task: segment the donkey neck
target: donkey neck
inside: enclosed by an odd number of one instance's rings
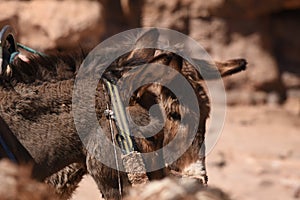
[[[76,73],[85,57],[85,53],[81,52],[79,53],[60,54],[52,55],[33,55],[30,57],[28,62],[25,62],[20,59],[16,59],[13,63],[10,64],[10,69],[8,73],[4,73],[0,79],[0,86],[2,81],[8,83],[13,86],[19,83],[28,84],[38,84],[44,82],[54,82],[71,79],[75,78]]]

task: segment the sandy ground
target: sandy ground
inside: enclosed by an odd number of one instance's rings
[[[300,99],[290,99],[283,107],[273,106],[242,106],[228,107],[224,130],[217,144],[211,153],[207,156],[207,164],[209,179],[209,184],[219,187],[229,193],[233,199],[244,200],[271,199],[269,200],[291,200],[300,199]],[[72,199],[73,200],[100,199],[96,186],[92,179],[88,176],[84,178]]]

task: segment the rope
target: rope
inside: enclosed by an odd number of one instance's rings
[[[19,43],[17,43],[17,47],[25,50],[26,51],[30,53],[37,54],[41,56],[45,56],[47,55],[43,53],[35,50],[24,45]],[[12,63],[16,56],[21,52],[18,51],[14,51],[16,52],[11,53],[9,60],[9,63]]]
[[[110,128],[111,132],[111,137],[114,149],[114,153],[116,165],[117,171],[118,181],[118,185],[119,193],[121,200],[122,200],[122,187],[121,183],[120,170],[118,162],[116,146],[114,138],[113,120],[115,119],[114,113],[113,111],[109,109],[108,99],[107,100],[105,114],[108,117],[109,121]],[[104,83],[103,86],[103,90],[104,88],[105,97],[108,98],[108,95],[105,92],[105,88]]]
[[[114,111],[109,110],[105,112],[113,113],[114,115],[112,118],[110,115],[110,119],[114,119],[114,123],[115,122],[119,123],[116,127],[118,131],[117,138],[118,142],[123,154],[121,158],[124,167],[127,173],[127,176],[132,186],[135,186],[147,183],[149,181],[146,172],[146,168],[143,159],[142,154],[136,151],[135,150],[132,138],[130,132],[126,112],[122,101],[121,100],[120,94],[117,86],[109,82],[108,80],[104,79],[109,92],[111,103]],[[115,149],[115,143],[113,143],[114,147]],[[112,120],[109,121],[112,123]],[[111,126],[111,130],[113,130],[112,128]]]
[[[119,91],[116,85],[110,83],[109,81],[105,80],[105,82],[109,90],[110,95],[113,108],[114,111],[116,116],[116,121],[118,122],[119,126],[119,131],[120,131],[118,139],[119,145],[123,148],[121,148],[124,154],[127,154],[134,151],[134,148],[132,140],[130,135],[130,131],[128,125],[128,123],[125,110],[120,97]]]
[[[15,58],[19,53],[20,52],[13,52],[10,56],[9,63],[12,63]]]
[[[5,151],[10,160],[11,160],[16,163],[17,161],[14,155],[9,149],[9,148],[6,144],[1,135],[0,136],[0,143],[3,148]]]
[[[28,52],[35,54],[42,55],[40,56],[44,56],[47,55],[43,53],[35,50],[22,44],[18,43],[17,42],[17,47],[25,50]]]

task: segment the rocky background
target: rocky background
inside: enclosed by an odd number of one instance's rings
[[[288,96],[299,97],[300,79],[300,0],[266,0],[262,1],[254,0],[212,0],[208,1],[202,0],[97,0],[38,0],[22,1],[0,0],[1,11],[0,18],[0,26],[10,24],[15,28],[20,42],[31,47],[42,51],[65,50],[70,50],[75,48],[94,47],[104,39],[121,31],[136,27],[147,26],[170,28],[188,35],[200,43],[215,60],[224,60],[239,57],[246,58],[249,63],[247,72],[229,79],[225,82],[229,93],[228,104],[261,104],[267,103],[274,104],[283,103]]]
[[[136,27],[149,26],[161,27],[174,29],[192,37],[204,47],[214,60],[224,60],[241,57],[246,58],[249,64],[246,71],[225,80],[227,91],[227,99],[229,106],[227,110],[227,115],[223,135],[214,149],[208,157],[208,166],[209,184],[218,186],[226,191],[235,199],[253,200],[258,199],[300,199],[300,175],[299,171],[300,161],[299,137],[300,121],[300,0],[121,0],[29,0],[25,1],[9,0],[0,0],[0,28],[7,23],[15,27],[18,41],[37,50],[48,52],[53,51],[70,51],[75,49],[95,46],[108,37],[121,31]],[[100,196],[94,184],[89,177],[83,181],[73,200],[96,199]]]

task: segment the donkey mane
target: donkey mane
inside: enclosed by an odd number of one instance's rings
[[[9,70],[0,77],[0,82],[8,83],[12,84],[12,86],[18,83],[31,84],[40,84],[43,82],[53,82],[71,79],[75,78],[76,73],[87,54],[84,50],[68,53],[62,53],[45,55],[41,55],[35,54],[28,57],[28,63],[20,59],[15,59],[13,63],[10,63]]]

